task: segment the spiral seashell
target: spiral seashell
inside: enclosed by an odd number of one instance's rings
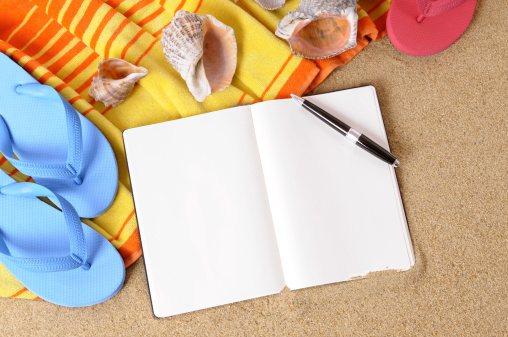
[[[295,55],[311,59],[320,59],[332,57],[356,46],[357,24],[358,18],[357,11],[356,0],[302,0],[296,11],[289,12],[279,23],[275,34],[284,39],[288,40],[292,51]]]
[[[189,89],[197,101],[202,102],[209,95],[224,89],[230,85],[237,66],[237,48],[235,36],[232,28],[224,24],[211,15],[205,15],[191,14],[185,11],[178,10],[170,25],[163,29],[163,35],[161,42],[167,60],[182,77],[186,82]]]
[[[98,66],[98,76],[94,77],[88,95],[96,100],[104,103],[106,107],[111,105],[115,107],[126,99],[132,91],[135,83],[140,79],[144,77],[148,74],[148,70],[142,67],[135,66],[124,60],[116,58],[109,59],[104,59]]]
[[[260,6],[268,10],[273,10],[281,8],[285,6],[285,4],[286,0],[255,0]]]

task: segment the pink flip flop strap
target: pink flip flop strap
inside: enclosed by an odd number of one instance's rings
[[[420,17],[429,17],[439,15],[460,5],[468,0],[439,0],[435,1],[429,0],[416,0],[420,13],[421,13]]]

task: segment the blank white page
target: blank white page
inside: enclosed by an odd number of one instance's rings
[[[280,292],[284,286],[284,281],[253,126],[250,107],[240,107],[124,131],[124,139],[147,275],[154,314],[159,317],[169,316]]]
[[[405,216],[395,173],[393,168],[350,142],[346,138],[291,100],[278,100],[252,106],[254,124],[286,283],[289,288],[295,289],[342,281],[374,271],[390,269],[408,269],[415,264]],[[374,87],[363,87],[309,97],[311,101],[388,149],[388,144]]]

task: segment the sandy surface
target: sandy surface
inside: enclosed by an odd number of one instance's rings
[[[370,84],[376,86],[392,151],[402,162],[397,172],[416,255],[416,265],[411,271],[377,273],[366,279],[290,292],[286,290],[280,294],[164,319],[157,319],[152,316],[142,259],[128,269],[125,286],[119,294],[105,303],[87,308],[74,309],[59,307],[46,302],[0,298],[0,336],[110,335],[125,336],[145,335],[198,336],[419,336],[506,336],[508,332],[508,192],[508,54],[506,45],[508,2],[504,0],[479,1],[470,27],[456,43],[440,54],[423,58],[410,57],[395,49],[388,38],[370,45],[347,65],[335,71],[314,93],[320,93]]]

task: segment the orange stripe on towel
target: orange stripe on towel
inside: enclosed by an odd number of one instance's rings
[[[136,228],[129,238],[118,250],[124,261],[125,267],[129,266],[137,260],[142,254],[139,233],[138,229]]]
[[[379,32],[374,40],[376,41],[384,37],[387,33],[386,26],[386,22],[388,14],[388,10],[387,12],[383,13],[380,17],[375,20],[374,21],[375,26],[377,31],[379,31]]]
[[[129,221],[131,220],[135,213],[135,210],[133,209],[124,222],[122,226],[118,232],[114,240],[118,240],[122,232]]]
[[[128,18],[137,12],[141,9],[145,7],[151,3],[151,0],[143,0],[138,2],[123,14],[126,18]]]
[[[383,1],[380,1],[371,8],[368,11],[367,9],[367,14],[370,14],[378,8],[383,4],[385,3],[385,0],[381,0]]]
[[[142,20],[138,22],[138,26],[142,27],[156,18],[164,12],[164,8],[161,7],[153,13],[149,15]]]
[[[68,83],[77,76],[84,70],[94,61],[97,59],[98,55],[94,53],[93,53],[87,57],[75,70],[64,79],[62,80],[66,83]]]
[[[111,106],[107,107],[105,110],[100,113],[103,115],[104,115],[113,108],[112,104]]]
[[[24,288],[14,294],[8,297],[12,298],[16,297],[25,292],[29,290],[26,288]]]
[[[243,94],[239,100],[237,104],[238,105],[240,105],[243,101],[246,96],[246,93],[243,93]]]
[[[122,22],[109,39],[106,45],[105,50],[104,56],[105,58],[109,58],[109,54],[112,44],[117,37],[130,22],[130,20],[126,19],[122,21]]]
[[[48,71],[39,78],[39,82],[42,84],[43,84],[50,78],[54,76],[51,72]]]
[[[116,13],[117,13],[114,9],[110,9],[106,14],[95,31],[93,35],[90,43],[90,47],[95,50],[96,45],[101,34],[105,27]]]
[[[83,1],[81,0],[75,0],[73,1],[72,1],[67,9],[63,15],[62,24],[65,27],[69,27],[69,26],[81,7]]]
[[[203,1],[204,0],[200,0],[196,8],[193,12],[193,13],[197,13],[197,12],[200,8]]]
[[[84,33],[89,26],[91,19],[90,20],[103,4],[100,2],[92,1],[86,9],[84,14],[83,16],[76,27],[75,32],[74,31],[75,36],[81,39],[83,38]]]
[[[106,3],[108,5],[113,8],[115,8],[119,6],[120,4],[124,2],[124,0],[107,0]]]
[[[79,87],[75,90],[77,93],[81,94],[84,90],[90,86],[92,82],[94,77],[98,75],[98,73],[97,71],[88,79]]]
[[[83,116],[92,111],[93,110],[95,109],[93,107],[87,110],[82,113]]]
[[[63,49],[75,38],[72,34],[68,32],[64,32],[60,38],[39,57],[35,60],[41,64],[43,64],[49,61],[53,58],[53,56],[60,52]]]
[[[31,73],[40,66],[40,63],[32,59],[31,59],[22,66],[23,69],[30,73]],[[13,50],[11,54],[11,58],[21,66],[19,62],[26,54],[18,50]]]
[[[153,34],[154,37],[156,37],[160,35],[162,33],[163,29],[167,27],[168,26],[164,27],[163,27],[158,31],[154,33]]]
[[[120,57],[122,59],[126,58],[125,57],[125,55],[129,48],[142,36],[145,31],[144,30],[140,30],[131,41],[127,44],[126,45],[123,50]]]
[[[80,99],[81,99],[81,96],[76,96],[71,99],[67,101],[72,105],[73,104]]]
[[[262,95],[261,95],[260,99],[263,100],[264,97],[277,79],[283,71],[293,56],[292,52],[290,55],[279,70],[278,72],[266,88]]]
[[[152,43],[138,59],[135,63],[136,66],[140,63],[144,56],[146,56],[148,53],[159,40],[155,39]]]
[[[50,66],[48,66],[48,70],[55,74],[57,73],[75,57],[83,50],[87,47],[83,43],[79,42],[66,53],[59,59]]]
[[[320,70],[313,61],[306,59],[302,59],[298,66],[293,72],[277,94],[276,99],[286,98],[290,98],[290,93],[300,96],[307,92],[307,89],[316,77]]]
[[[63,83],[61,84],[57,85],[59,86],[54,87],[55,90],[60,93],[64,88],[68,87],[67,84]]]
[[[177,11],[178,12],[184,5],[186,1],[187,0],[182,0],[175,10],[174,14],[175,16]]]

